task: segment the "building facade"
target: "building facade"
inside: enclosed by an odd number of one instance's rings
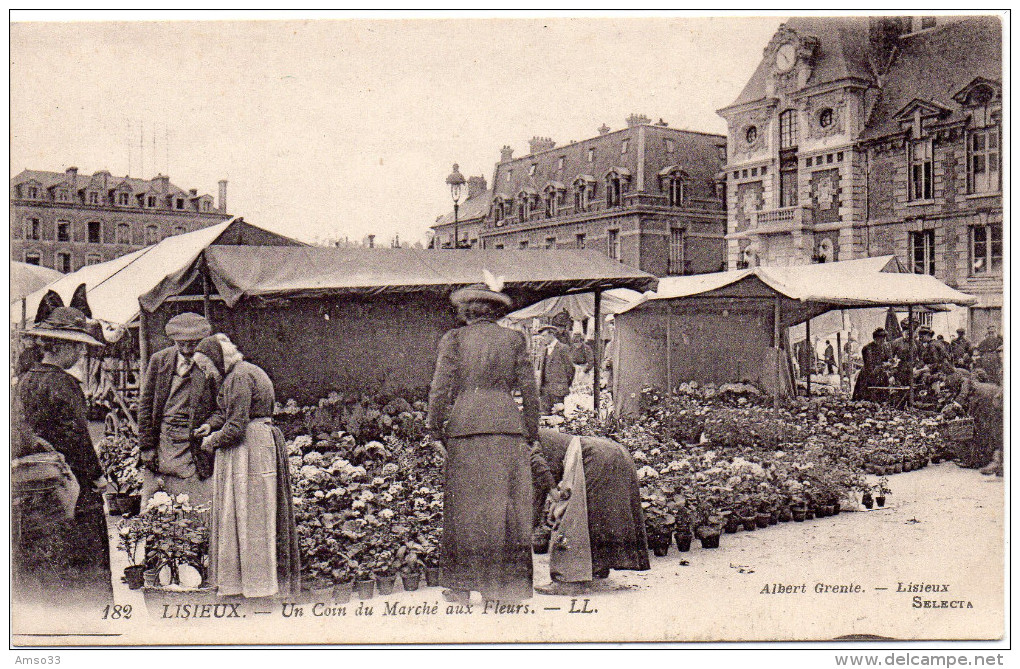
[[[226,181],[219,181],[219,202],[215,204],[212,195],[198,195],[196,188],[186,191],[171,183],[168,176],[158,175],[150,180],[114,177],[106,170],[90,175],[79,175],[77,168],[71,167],[65,173],[25,170],[10,180],[10,228],[11,259],[54,269],[66,273],[75,271],[86,265],[97,264],[160,241],[169,236],[197,230],[231,218],[226,212]]]
[[[664,121],[653,125],[645,116],[631,115],[624,129],[612,131],[604,125],[596,137],[559,147],[550,138],[532,138],[528,156],[513,158],[511,147],[504,147],[493,176],[491,203],[479,233],[482,248],[523,248],[598,249],[616,260],[659,276],[719,271],[724,263],[724,186],[716,179],[725,157],[725,136],[669,128]]]
[[[480,246],[480,235],[484,219],[488,214],[493,194],[488,188],[487,182],[484,176],[474,176],[467,179],[467,196],[464,202],[460,204],[456,219],[453,211],[438,217],[435,225],[431,226],[433,232],[432,249],[456,249],[455,234],[463,247],[476,248]]]
[[[929,274],[980,299],[957,323],[983,335],[986,324],[1001,326],[1003,252],[1001,167],[1002,163],[1002,26],[996,17],[817,17],[794,19],[781,26],[765,50],[762,61],[736,101],[719,112],[728,122],[727,201],[727,258],[729,267],[797,264],[895,254],[910,271]]]

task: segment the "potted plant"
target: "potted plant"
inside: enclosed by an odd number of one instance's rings
[[[142,538],[134,523],[121,521],[118,530],[119,537],[118,548],[127,554],[131,564],[124,569],[124,576],[129,589],[136,590],[141,589],[145,584],[145,573],[144,556],[139,560],[138,551],[141,546]]]
[[[332,592],[332,598],[334,602],[341,604],[349,602],[352,595],[354,586],[353,573],[351,562],[346,556],[341,555],[337,566],[333,568],[331,573],[334,585]]]
[[[417,591],[419,588],[423,569],[423,565],[418,557],[416,552],[409,550],[403,559],[399,569],[402,582],[405,591]]]
[[[107,504],[111,515],[120,515],[126,511],[130,515],[137,515],[140,511],[140,494],[142,477],[138,468],[139,456],[139,447],[137,438],[123,434],[107,435],[96,446],[100,463],[108,480],[114,491],[106,494]]]
[[[885,507],[886,495],[891,494],[891,490],[888,486],[888,479],[884,477],[879,478],[877,493],[874,500],[879,507]]]
[[[869,510],[874,508],[875,501],[869,488],[863,492],[862,499],[862,505]]]
[[[371,599],[374,595],[375,585],[376,581],[370,567],[361,563],[355,571],[355,590],[358,594],[359,598],[363,600]]]

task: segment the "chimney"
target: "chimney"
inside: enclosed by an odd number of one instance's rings
[[[505,145],[500,151],[501,155],[501,159],[500,162],[510,162],[513,158],[513,149],[509,145]]]
[[[157,174],[152,180],[152,184],[159,184],[159,192],[163,193],[167,193],[169,190],[169,177],[161,174]]]
[[[601,127],[598,128],[599,136],[608,134],[611,130],[609,126],[604,123]]]
[[[555,148],[555,142],[548,137],[542,137],[536,136],[529,140],[530,153],[533,154]]]
[[[668,127],[669,124],[666,122],[660,117],[659,121],[655,124],[656,126],[661,127]]]
[[[879,77],[885,74],[891,64],[898,42],[899,37],[911,30],[911,17],[885,17],[873,17],[869,18],[868,35],[868,55],[870,63],[875,70],[874,74]]]
[[[197,196],[197,189],[193,188],[192,188],[188,190],[190,196],[193,197]]]
[[[367,237],[368,248],[374,248],[374,243],[376,235],[374,234],[369,234]]]
[[[72,193],[76,193],[77,191],[76,185],[78,168],[73,166],[67,168],[66,173],[67,181],[69,185],[70,189]]]
[[[228,180],[220,180],[218,183],[219,187],[218,198],[218,208],[221,213],[227,213],[227,188]]]
[[[485,176],[474,176],[468,178],[467,187],[468,185],[467,195],[467,199],[470,199],[482,194],[487,190],[487,182]]]
[[[646,116],[642,114],[632,114],[626,118],[626,123],[628,127],[634,127],[642,125],[646,125],[650,123],[650,119]]]

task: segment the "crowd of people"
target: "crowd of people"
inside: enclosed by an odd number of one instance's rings
[[[627,449],[613,441],[539,429],[541,416],[560,412],[574,382],[595,368],[595,347],[582,336],[569,334],[572,321],[563,313],[540,329],[540,345],[533,351],[525,334],[496,324],[514,305],[500,287],[477,283],[451,294],[461,324],[442,336],[430,389],[427,422],[431,445],[445,460],[441,578],[448,601],[467,602],[475,591],[488,601],[515,602],[531,597],[535,591],[532,552],[548,552],[552,584],[537,586],[544,592],[573,592],[607,577],[612,569],[649,570],[644,520],[635,465]],[[211,528],[207,581],[221,597],[261,598],[285,596],[300,590],[300,569],[284,435],[273,426],[274,384],[264,370],[246,360],[234,343],[199,314],[183,313],[168,320],[164,331],[174,344],[150,356],[143,378],[138,418],[143,504],[160,490],[174,496],[186,495]],[[90,346],[102,346],[81,311],[59,306],[24,335],[37,343],[37,360],[20,375],[14,392],[14,596],[52,603],[93,603],[112,598],[107,524],[102,494],[107,484],[90,437],[85,396],[71,371]],[[854,399],[881,402],[899,401],[903,387],[948,389],[953,396],[943,416],[968,415],[975,420],[975,437],[960,454],[960,464],[1002,475],[1002,338],[990,327],[984,340],[974,347],[961,330],[949,344],[905,320],[902,335],[891,340],[881,327],[862,351],[863,365],[853,390]],[[831,373],[836,359],[830,343],[822,359]]]
[[[910,392],[936,401],[932,408],[941,409],[943,418],[950,419],[956,416],[968,416],[974,420],[974,438],[967,441],[956,457],[962,466],[981,469],[982,473],[1002,475],[1003,446],[1004,442],[1003,422],[1002,359],[1003,340],[994,327],[989,327],[985,338],[976,347],[967,339],[965,330],[961,328],[950,342],[935,337],[931,328],[910,323],[906,318],[900,325],[903,334],[891,340],[885,328],[878,328],[873,332],[872,341],[862,349],[863,365],[853,388],[853,399],[880,402],[905,403]],[[940,396],[948,401],[938,403]]]
[[[207,580],[222,597],[260,598],[291,594],[301,585],[286,448],[282,433],[271,425],[275,398],[271,380],[261,368],[247,361],[225,334],[214,334],[206,318],[188,313],[171,318],[165,328],[174,345],[152,355],[144,376],[139,413],[140,464],[144,467],[143,498],[158,492],[186,496],[197,509],[205,509],[211,535]],[[68,372],[84,355],[86,346],[103,346],[88,330],[84,314],[72,307],[60,307],[24,335],[36,340],[43,357],[20,376],[15,389],[13,470],[24,474],[14,476],[14,596],[21,601],[70,607],[99,605],[112,599],[108,532],[102,494],[107,484],[88,430],[86,401],[77,379]],[[70,510],[54,502],[73,497]],[[46,458],[54,464],[46,471],[37,464]],[[71,476],[61,476],[62,463]]]

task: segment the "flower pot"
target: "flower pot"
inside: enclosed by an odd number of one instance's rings
[[[741,523],[740,519],[735,516],[730,516],[727,521],[725,528],[725,533],[736,533],[740,529]]]
[[[892,472],[890,473],[897,474],[902,473],[903,469],[903,464],[901,463],[897,463],[892,466]]]
[[[127,495],[120,498],[119,503],[122,512],[124,516],[136,516],[140,513],[141,507],[141,495]]]
[[[421,572],[415,572],[402,575],[402,580],[404,591],[415,591],[419,589],[421,577]]]
[[[792,519],[796,522],[804,522],[806,519],[807,510],[804,508],[795,508],[791,510]]]
[[[349,602],[353,592],[354,584],[353,580],[335,584],[332,594],[333,601],[339,604],[343,604]]]
[[[664,557],[668,554],[670,543],[668,535],[667,537],[658,537],[649,540],[649,545],[656,557]]]
[[[393,593],[396,577],[395,575],[376,575],[375,582],[376,580],[376,586],[380,595],[389,595]]]
[[[758,528],[765,528],[769,526],[771,517],[770,514],[758,514],[756,517],[756,523]]]
[[[119,516],[123,513],[120,504],[120,493],[104,493],[107,508],[109,516]]]
[[[780,511],[772,511],[769,515],[768,525],[774,525],[778,524],[780,517]]]
[[[359,598],[363,600],[370,599],[374,596],[375,585],[376,581],[373,579],[368,579],[364,580],[358,580],[355,584],[355,588],[358,594]]]
[[[155,587],[159,585],[159,568],[156,569],[144,570],[143,575],[143,582],[146,587]]]
[[[865,493],[862,497],[862,504],[865,508],[870,509],[874,508],[875,501],[870,493]]]
[[[879,507],[884,507],[885,505],[886,498],[884,495],[880,495],[875,497],[875,501]]]
[[[836,501],[832,506],[833,510],[832,515],[837,515],[839,514],[841,510],[841,506],[840,502]]]
[[[679,552],[687,552],[690,550],[693,537],[692,533],[679,533],[675,533],[675,540],[677,548]]]
[[[779,510],[779,522],[789,522],[794,519],[794,515],[792,510],[788,507],[785,507]]]
[[[141,589],[145,584],[145,579],[144,574],[145,570],[144,565],[132,565],[124,569],[124,575],[129,589],[134,590]]]
[[[702,548],[711,549],[719,548],[720,542],[720,533],[716,531],[711,533],[703,533],[700,538]]]
[[[757,527],[757,522],[755,517],[751,517],[747,518],[742,518],[742,525],[745,531],[754,531]]]
[[[816,516],[815,511],[812,509],[807,509],[806,512],[805,516],[806,520],[811,520],[815,518]]]
[[[334,588],[331,584],[324,582],[314,582],[310,585],[311,601],[316,603],[321,602],[325,603],[332,600]]]
[[[441,575],[441,571],[439,567],[427,567],[425,570],[425,575],[426,585],[430,587],[436,587],[440,585]]]
[[[822,507],[823,517],[828,517],[834,515],[834,506],[830,505],[826,505]]]

